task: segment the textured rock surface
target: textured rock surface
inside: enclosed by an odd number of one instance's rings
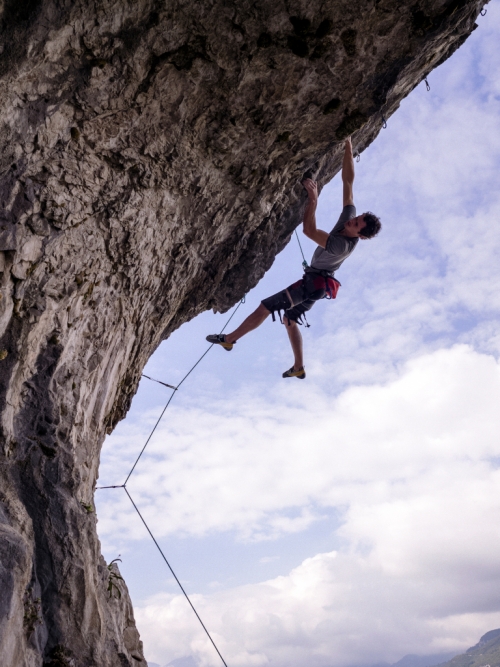
[[[2,442],[0,508],[0,649],[3,667],[76,666],[122,667],[145,664],[125,585],[115,578],[123,597],[108,596],[110,571],[102,560],[91,506],[102,439],[125,414],[148,356],[173,329],[206,308],[227,309],[261,278],[300,220],[304,196],[299,180],[308,169],[325,184],[339,170],[343,138],[352,132],[357,151],[369,144],[406,94],[465,40],[483,3],[479,0],[306,0],[217,0],[160,2],[153,0],[3,0],[0,4],[0,218],[0,409]]]

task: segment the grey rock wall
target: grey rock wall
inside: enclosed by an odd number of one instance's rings
[[[458,49],[473,29],[483,0],[230,0],[87,0],[3,0],[0,4],[0,514],[0,653],[3,667],[121,667],[145,665],[126,587],[102,561],[92,505],[102,440],[127,411],[148,357],[169,333],[207,307],[224,312],[258,282],[301,219],[305,194],[299,182],[307,169],[324,185],[340,168],[343,138],[352,133],[355,149],[362,152],[402,100],[431,70]],[[123,594],[108,594],[110,575]]]

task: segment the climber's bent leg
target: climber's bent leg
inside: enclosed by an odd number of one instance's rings
[[[304,366],[303,359],[303,345],[302,336],[297,322],[288,319],[285,313],[283,321],[287,332],[294,356],[294,361],[293,370],[296,371],[302,370]]]

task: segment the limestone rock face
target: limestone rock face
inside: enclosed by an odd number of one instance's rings
[[[172,330],[208,307],[224,312],[258,282],[300,221],[306,195],[299,182],[308,169],[324,185],[340,168],[343,138],[352,133],[355,150],[363,151],[410,90],[468,38],[483,0],[202,0],[1,0],[0,5],[0,415],[1,434],[0,545],[0,654],[3,667],[121,667],[145,665],[125,586],[101,559],[92,504],[102,440],[127,410],[147,358]]]

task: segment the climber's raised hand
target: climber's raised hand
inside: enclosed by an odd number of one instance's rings
[[[342,170],[343,192],[343,205],[354,205],[353,196],[353,184],[355,175],[354,168],[354,163],[352,149],[351,138],[349,137],[345,140]]]
[[[311,179],[307,177],[302,183],[307,192],[310,201],[316,203],[318,198],[318,194],[317,183]]]

